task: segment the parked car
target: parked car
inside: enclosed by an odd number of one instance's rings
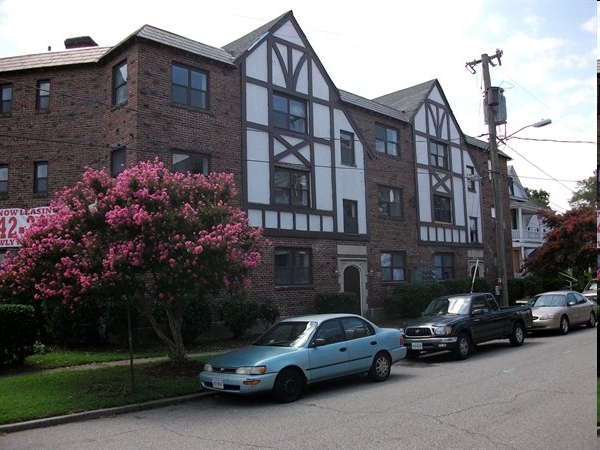
[[[563,290],[561,291],[553,291],[541,293],[531,298],[528,302],[532,309],[533,315],[533,325],[532,330],[555,330],[564,335],[568,333],[572,326],[586,325],[589,327],[595,327],[597,319],[596,314],[596,304],[591,301],[578,292],[569,290]]]
[[[202,389],[235,394],[271,393],[281,403],[296,401],[302,395],[307,385],[348,375],[366,373],[375,381],[384,381],[389,377],[392,364],[406,357],[406,349],[403,345],[400,330],[390,328],[381,328],[360,316],[351,314],[318,314],[284,319],[274,325],[254,341],[252,345],[220,355],[207,362],[199,376]]]
[[[596,279],[591,279],[587,284],[583,290],[582,295],[589,299],[591,301],[597,304],[597,284],[598,280]]]
[[[422,313],[421,317],[406,322],[401,330],[404,334],[404,343],[407,348],[407,359],[417,359],[421,353],[427,353],[443,351],[451,351],[457,359],[466,360],[478,344],[497,339],[509,339],[512,346],[520,346],[524,343],[526,333],[532,325],[532,312],[530,307],[526,305],[500,307],[492,294],[484,292],[447,295],[437,298],[431,301]]]

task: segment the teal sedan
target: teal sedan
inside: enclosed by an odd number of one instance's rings
[[[304,392],[306,387],[311,384],[350,375],[366,373],[374,381],[384,381],[389,377],[392,364],[406,357],[407,351],[403,344],[403,337],[398,329],[382,328],[358,315],[348,314],[317,314],[290,318],[279,321],[247,347],[222,354],[207,362],[199,376],[201,389],[234,394],[271,393],[278,402],[284,403],[296,401]]]

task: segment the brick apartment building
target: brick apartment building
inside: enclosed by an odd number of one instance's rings
[[[372,316],[383,305],[384,298],[398,283],[470,277],[475,269],[493,285],[497,276],[492,184],[489,180],[487,144],[462,133],[437,79],[372,100],[337,89],[290,11],[225,47],[216,48],[146,25],[113,47],[99,47],[90,39],[67,39],[68,50],[0,59],[1,130],[0,151],[0,210],[5,224],[0,251],[16,245],[6,232],[10,212],[21,208],[20,216],[42,215],[53,193],[79,179],[85,167],[108,168],[115,176],[127,166],[158,157],[175,170],[200,172],[223,171],[234,173],[240,193],[239,201],[254,226],[264,227],[264,234],[273,242],[254,276],[249,298],[274,302],[285,316],[310,311],[317,292],[354,292],[360,299],[362,315]],[[500,160],[505,188],[506,234],[511,232],[505,157]],[[12,220],[18,228],[23,216]],[[510,247],[506,259],[512,265]]]

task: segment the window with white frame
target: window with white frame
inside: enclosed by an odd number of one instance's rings
[[[49,109],[50,103],[50,80],[41,80],[37,82],[36,97],[36,109],[39,111],[44,111]]]
[[[8,84],[0,85],[0,97],[1,105],[0,112],[7,114],[12,111],[12,98],[13,92],[12,85]]]
[[[33,189],[34,193],[39,194],[46,194],[48,191],[48,162],[34,162],[34,185]]]
[[[454,261],[453,254],[449,253],[436,253],[434,256],[435,272],[437,280],[445,280],[454,278]]]
[[[172,157],[173,171],[176,172],[208,175],[209,171],[209,156],[180,152],[173,152]]]
[[[0,166],[0,195],[7,195],[8,193],[9,170],[9,166],[5,164],[1,165]]]
[[[356,201],[343,199],[343,210],[344,218],[343,216],[344,229],[344,233],[350,233],[354,234],[358,233],[358,205]]]
[[[113,105],[119,105],[125,102],[127,98],[127,64],[125,61],[113,68]]]
[[[429,142],[430,165],[440,168],[449,169],[448,154],[448,149],[447,145],[434,141]]]
[[[433,195],[433,201],[434,221],[439,222],[452,223],[452,200],[450,197],[441,195]]]
[[[354,138],[354,134],[349,132],[344,131],[340,131],[341,164],[349,166],[355,166],[355,161]]]

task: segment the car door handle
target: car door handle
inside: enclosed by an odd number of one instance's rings
[[[338,350],[341,352],[343,352],[347,351],[347,348],[346,347],[342,347]]]
[[[371,340],[370,345],[374,346],[377,345],[377,341],[372,341]]]

